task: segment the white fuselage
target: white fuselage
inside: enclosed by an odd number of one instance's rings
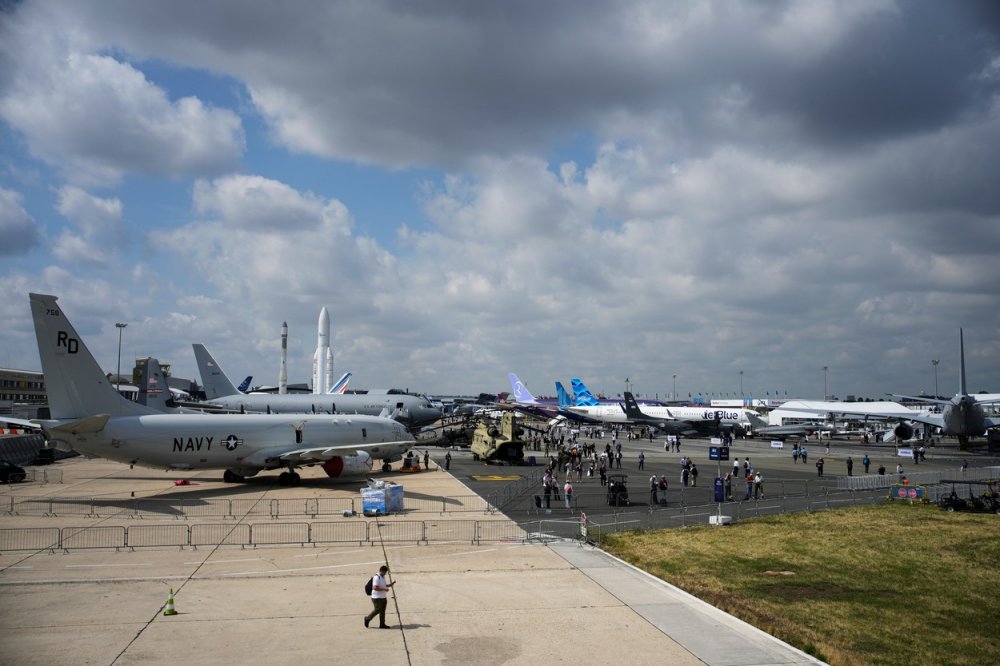
[[[740,424],[745,425],[750,422],[745,409],[721,408],[671,407],[652,405],[641,405],[642,413],[652,418],[658,418],[666,420],[693,421],[714,421],[718,418],[720,423],[726,425]],[[566,411],[610,423],[625,423],[629,421],[621,405],[578,406],[567,407]]]

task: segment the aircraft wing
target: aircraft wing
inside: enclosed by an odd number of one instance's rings
[[[799,412],[821,416],[832,413],[842,415],[860,417],[872,417],[890,419],[899,419],[927,424],[937,427],[944,427],[944,418],[939,414],[925,414],[901,406],[897,408],[867,410],[850,408],[844,409],[848,405],[844,404],[840,407],[835,407],[836,403],[831,403],[829,407],[822,411],[814,408],[802,407],[788,407],[782,406],[783,411]]]
[[[403,440],[392,442],[381,442],[370,444],[353,444],[338,446],[307,447],[288,450],[273,448],[257,451],[243,462],[248,466],[271,467],[276,460],[294,465],[321,464],[335,457],[353,455],[360,453],[369,453],[372,449],[387,447],[411,447],[416,445],[415,440]]]

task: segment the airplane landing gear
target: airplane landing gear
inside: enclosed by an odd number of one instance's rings
[[[223,481],[226,483],[236,483],[244,481],[244,477],[229,470],[224,470]]]
[[[391,470],[391,464],[387,462],[383,462],[382,467],[382,472],[390,472]]]
[[[301,477],[296,472],[284,472],[279,475],[278,479],[280,485],[292,487],[300,485]]]

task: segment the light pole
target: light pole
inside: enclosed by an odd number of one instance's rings
[[[630,377],[626,377],[625,382],[626,386],[625,390],[627,391],[625,392],[629,392]]]
[[[744,371],[740,369],[739,373],[740,381],[740,395],[742,398],[743,394],[743,379]]]
[[[127,325],[127,323],[116,322],[115,325],[119,332],[118,356],[116,378],[116,388],[120,391],[120,372],[121,354],[122,336],[123,330]]]
[[[672,376],[673,380],[673,387],[672,398],[675,402],[677,400],[676,393],[676,382],[677,374],[673,374]]]
[[[935,392],[934,397],[937,398],[939,397],[938,388],[938,367],[940,360],[936,359],[932,359],[931,362],[934,370],[935,386]]]
[[[827,383],[829,366],[823,366],[824,376],[824,387],[823,400],[826,401],[828,393],[827,392]]]

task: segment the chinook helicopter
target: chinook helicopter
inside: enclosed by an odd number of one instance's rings
[[[483,420],[479,422],[473,435],[471,449],[474,460],[482,460],[489,464],[515,464],[519,465],[524,463],[524,448],[528,443],[521,438],[524,433],[523,428],[516,423],[514,412],[507,412],[501,417],[499,429],[495,423]]]

